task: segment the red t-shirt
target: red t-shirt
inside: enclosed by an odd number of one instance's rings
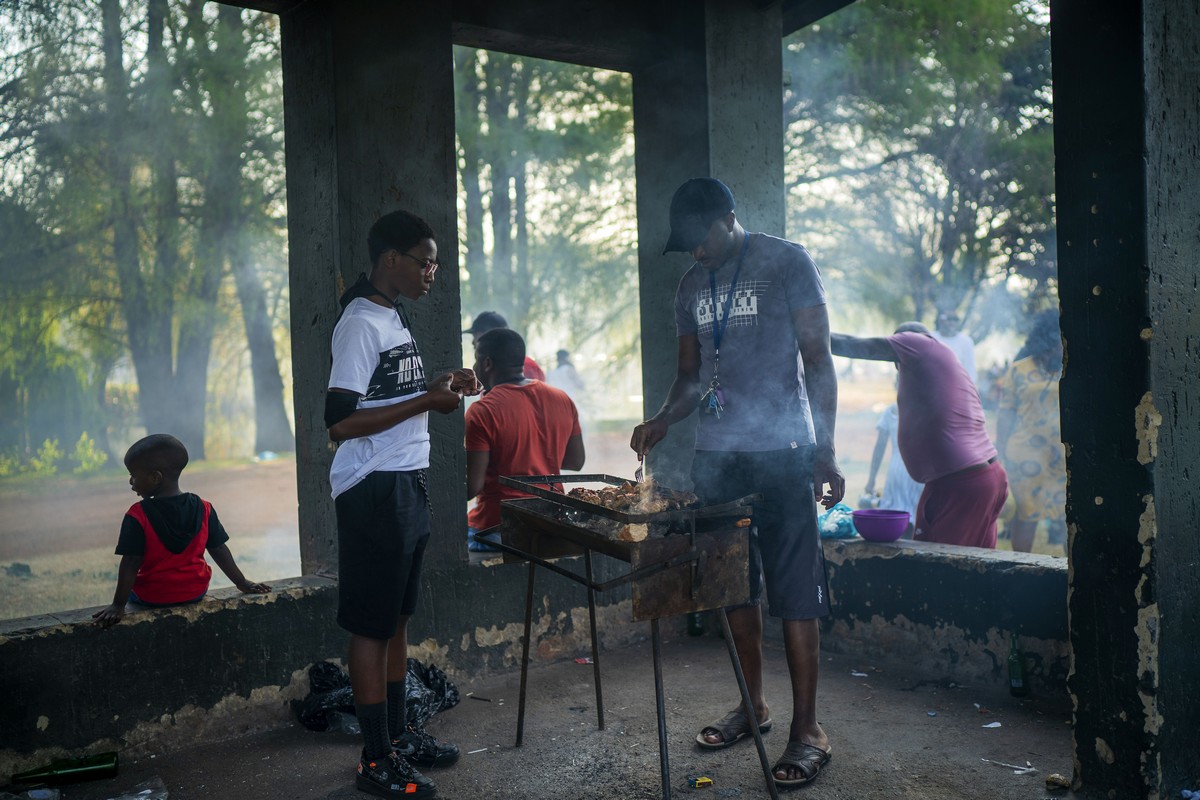
[[[468,526],[480,530],[500,524],[500,500],[529,496],[499,483],[499,476],[544,475],[559,475],[568,440],[581,433],[577,410],[565,392],[535,380],[524,385],[498,384],[467,408],[465,419],[465,447],[468,452],[490,452],[483,488],[468,516]]]

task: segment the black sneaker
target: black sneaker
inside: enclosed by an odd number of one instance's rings
[[[398,738],[391,741],[394,751],[415,766],[426,768],[436,768],[450,766],[458,760],[460,753],[458,746],[451,743],[440,742],[434,737],[423,730],[416,730],[410,727]]]
[[[390,753],[382,759],[368,759],[364,752],[357,767],[356,786],[359,790],[382,797],[397,798],[407,798],[414,800],[433,797],[437,792],[434,783],[417,771],[406,761],[395,753]]]

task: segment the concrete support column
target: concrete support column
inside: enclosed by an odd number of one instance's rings
[[[1195,273],[1200,247],[1195,221],[1200,212],[1196,157],[1200,150],[1196,50],[1199,10],[1162,1],[1098,5],[1073,0],[1057,0],[1051,5],[1055,103],[1055,135],[1060,289],[1066,362],[1062,391],[1063,436],[1068,448],[1072,672],[1068,684],[1075,704],[1075,783],[1090,797],[1174,797],[1194,775],[1194,747],[1200,704],[1188,685],[1200,664],[1200,605],[1195,565],[1200,562],[1195,526],[1198,507],[1190,483],[1200,450],[1194,419],[1200,356]]]
[[[456,221],[456,189],[450,8],[410,0],[381,4],[358,0],[315,0],[281,16],[287,150],[292,329],[302,561],[305,574],[336,570],[336,524],[326,476],[333,453],[323,422],[324,396],[330,361],[330,336],[338,314],[339,288],[371,269],[365,239],[370,226],[382,214],[402,208],[426,218],[436,233],[441,268],[431,294],[418,303],[403,301],[429,375],[462,364]],[[465,459],[462,452],[462,414],[431,415],[432,457],[430,486],[435,513],[434,545],[426,560],[460,559],[465,551]]]
[[[691,177],[714,176],[729,184],[737,201],[737,216],[749,230],[784,234],[783,143],[781,81],[781,28],[779,4],[707,2],[702,11],[698,4],[676,0],[671,31],[654,53],[654,58],[635,69],[633,85],[638,213],[644,415],[650,417],[661,407],[675,374],[677,346],[673,301],[678,280],[692,263],[686,254],[661,254],[669,233],[669,203],[676,186]],[[674,426],[667,440],[656,448],[649,464],[659,479],[670,486],[689,487],[695,417]]]
[[[708,0],[707,9],[708,82],[710,97],[709,131],[711,175],[728,183],[737,201],[737,216],[748,230],[784,236],[785,217],[782,75],[782,36],[779,4],[734,4],[717,0]]]

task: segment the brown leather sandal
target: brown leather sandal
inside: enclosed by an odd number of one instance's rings
[[[816,746],[801,742],[789,741],[783,753],[772,770],[776,784],[781,787],[792,787],[804,785],[815,779],[821,770],[831,760],[831,750],[823,750]],[[781,779],[774,775],[782,767],[794,767],[801,772],[802,777],[794,779]]]
[[[697,744],[704,749],[715,750],[723,749],[732,745],[743,739],[753,735],[749,718],[740,707],[726,715],[716,722],[704,728],[697,734],[696,739]],[[758,725],[761,733],[769,732],[773,721],[769,718]],[[721,737],[721,742],[710,742],[704,737],[709,734],[715,734]]]

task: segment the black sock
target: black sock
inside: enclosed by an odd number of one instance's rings
[[[404,732],[406,725],[406,685],[404,681],[387,682],[387,722],[391,740],[398,739]]]
[[[363,735],[366,758],[375,760],[384,758],[391,750],[387,727],[387,702],[371,704],[355,704],[355,710]]]

